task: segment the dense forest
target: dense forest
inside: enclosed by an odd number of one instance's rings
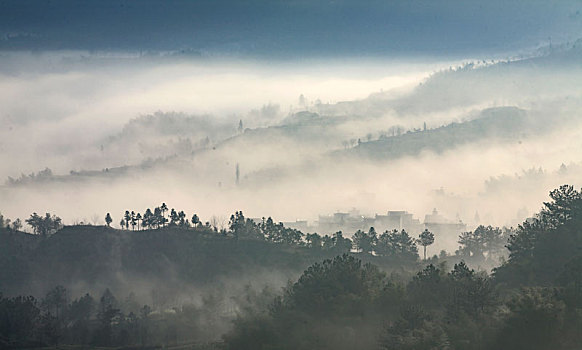
[[[168,347],[248,349],[579,349],[582,342],[582,193],[566,185],[552,191],[540,214],[512,230],[481,226],[458,237],[459,248],[455,253],[425,254],[436,238],[429,230],[415,234],[390,230],[378,235],[374,229],[355,232],[350,240],[340,232],[331,236],[300,232],[276,223],[270,218],[255,222],[237,211],[224,229],[200,221],[196,213],[189,220],[183,212],[168,208],[165,204],[141,214],[129,210],[122,215],[122,231],[109,227],[113,220],[107,212],[107,226],[63,226],[57,215],[32,215],[26,222],[36,234],[22,233],[22,223],[1,218],[0,348],[30,348],[68,344],[95,347]],[[485,262],[501,261],[491,272],[480,268]]]

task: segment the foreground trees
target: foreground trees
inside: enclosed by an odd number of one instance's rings
[[[350,349],[412,349],[416,350],[449,349],[475,350],[494,349],[579,349],[582,339],[582,194],[569,186],[563,186],[550,193],[552,199],[534,220],[526,221],[509,237],[509,259],[496,270],[493,278],[482,272],[476,272],[463,261],[455,264],[448,273],[444,262],[437,266],[430,264],[406,283],[397,277],[390,278],[345,256],[311,266],[280,298],[275,300],[270,310],[258,316],[238,320],[233,331],[224,338],[229,349]],[[508,232],[491,227],[481,226],[460,236],[459,256],[472,261],[488,260],[500,251]],[[374,249],[377,254],[398,253],[401,258],[416,251],[410,237],[404,231],[380,234]],[[372,236],[359,230],[354,238],[354,247],[362,252],[368,251]],[[317,241],[316,237],[309,236],[310,241]]]
[[[381,291],[385,275],[372,265],[364,264],[350,255],[343,255],[313,265],[306,270],[296,283],[289,287],[282,297],[276,298],[268,313],[257,314],[248,319],[241,319],[236,322],[234,330],[226,338],[227,349],[301,349],[316,348],[320,349],[335,348],[353,348],[359,344],[361,348],[366,348],[375,343],[374,339],[363,337],[356,340],[353,336],[354,329],[360,329],[368,326],[361,323],[370,312],[370,307],[382,297]]]
[[[496,277],[501,281],[514,285],[564,285],[564,280],[561,276],[570,275],[576,270],[580,271],[582,258],[582,194],[574,190],[572,186],[564,185],[550,193],[551,202],[544,203],[544,208],[534,219],[525,222],[517,228],[516,232],[510,236],[507,248],[509,252],[508,260],[501,266],[495,270]]]
[[[68,292],[63,286],[57,286],[48,292],[45,297],[39,300],[31,296],[5,297],[0,294],[0,348],[7,349],[36,348],[70,346],[64,344],[71,344],[85,348],[104,347],[153,347],[159,344],[176,345],[179,337],[184,341],[207,340],[201,336],[199,331],[201,327],[196,318],[202,312],[195,308],[177,308],[171,313],[158,312],[155,318],[151,316],[151,309],[148,305],[140,306],[130,300],[120,301],[107,288],[97,300],[88,294],[69,302]],[[175,324],[179,324],[180,334],[176,333]],[[196,321],[186,325],[183,319]],[[196,327],[185,331],[185,327]]]
[[[488,276],[474,272],[462,263],[455,265],[449,274],[431,265],[417,275],[405,288],[400,282],[388,277],[374,265],[366,264],[348,254],[311,265],[295,283],[287,289],[283,295],[275,299],[268,312],[237,320],[233,331],[224,338],[229,349],[349,349],[353,348],[370,349],[467,349],[465,342],[473,342],[484,332],[475,332],[474,328],[462,329],[464,323],[473,322],[476,328],[483,323],[497,300]]]
[[[511,236],[508,244],[509,258],[489,276],[485,271],[475,271],[471,262],[490,258],[507,232],[483,226],[461,236],[462,245],[458,256],[436,259],[415,274],[409,271],[418,266],[417,241],[404,231],[385,232],[378,236],[374,230],[356,232],[353,243],[340,232],[330,235],[307,234],[304,241],[301,232],[287,228],[269,218],[256,223],[237,211],[231,218],[228,230],[219,235],[207,224],[192,230],[163,230],[142,235],[122,235],[100,227],[102,235],[139,237],[152,236],[156,238],[155,252],[160,250],[174,233],[182,237],[180,241],[168,242],[163,261],[179,256],[186,257],[189,267],[202,265],[207,272],[212,264],[200,263],[203,250],[214,257],[218,252],[219,262],[231,258],[237,274],[248,266],[254,271],[287,258],[283,265],[310,254],[320,259],[334,255],[341,255],[311,265],[278,296],[266,294],[238,309],[233,328],[224,337],[224,349],[433,349],[484,350],[503,349],[566,350],[579,349],[582,341],[582,194],[568,185],[551,192],[551,200],[537,217],[522,224]],[[134,347],[163,344],[169,346],[178,344],[181,334],[193,334],[199,325],[200,315],[216,315],[218,309],[177,308],[164,314],[160,307],[153,314],[150,309],[124,305],[107,289],[98,300],[87,295],[70,302],[71,297],[63,287],[56,287],[41,301],[24,297],[10,298],[0,297],[0,347],[35,347],[62,344],[90,344],[96,346]],[[248,252],[247,257],[275,256],[275,260],[260,260],[264,265],[243,265],[233,251]],[[179,226],[184,215],[169,209],[169,226]],[[185,237],[193,238],[188,246],[203,247],[198,250],[181,250]],[[357,259],[383,263],[389,274],[372,264]],[[207,330],[213,328],[217,319],[205,318]],[[466,257],[468,261],[454,260],[448,265],[445,260]],[[130,221],[139,217],[128,211]],[[213,271],[204,276],[215,278]]]

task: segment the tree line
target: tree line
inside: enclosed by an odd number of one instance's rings
[[[171,209],[168,218],[166,214],[169,210],[166,204],[162,203],[160,207],[155,207],[153,211],[149,208],[146,209],[143,215],[138,212],[126,210],[119,223],[120,227],[128,230],[131,225],[132,230],[136,230],[156,229],[166,227],[182,227],[186,228],[193,227],[198,227],[201,223],[197,214],[193,214],[190,220],[186,217],[185,211],[177,211],[173,208]],[[113,220],[109,212],[105,217],[106,226],[110,227]]]
[[[155,309],[146,304],[140,304],[133,293],[120,300],[108,288],[97,298],[88,293],[74,299],[64,286],[57,286],[47,292],[43,298],[38,299],[32,296],[5,297],[0,293],[0,349],[19,348],[37,348],[70,344],[80,346],[103,347],[151,347],[160,345],[171,346],[186,342],[196,344],[216,339],[215,333],[220,331],[210,329],[212,323],[220,321],[219,310],[211,303],[199,306],[189,304],[171,309]]]
[[[342,230],[330,235],[321,235],[317,233],[304,233],[299,230],[283,226],[281,222],[277,223],[270,217],[264,218],[258,223],[251,219],[245,217],[242,211],[237,211],[231,215],[228,224],[228,229],[221,230],[207,222],[203,226],[197,213],[193,215],[190,222],[183,211],[169,210],[166,204],[162,203],[161,207],[157,207],[152,211],[148,208],[144,215],[126,210],[120,224],[122,228],[135,230],[156,229],[166,227],[196,228],[202,226],[211,229],[224,236],[239,239],[264,240],[272,243],[299,246],[305,246],[310,248],[334,251],[339,254],[353,251],[384,256],[391,256],[404,262],[413,262],[417,260],[418,254],[417,244],[423,245],[425,249],[434,242],[434,234],[426,230],[419,235],[419,239],[414,239],[404,230],[399,230],[386,231],[378,236],[373,226],[367,231],[358,230],[351,238],[344,237]],[[108,227],[113,220],[108,212],[105,218]],[[165,213],[170,212],[167,219]]]
[[[387,230],[379,235],[372,226],[368,231],[358,230],[349,238],[339,231],[331,235],[321,235],[317,233],[304,233],[299,230],[287,227],[281,222],[277,223],[270,217],[264,218],[259,222],[245,217],[242,211],[237,211],[231,215],[226,228],[219,228],[207,221],[203,224],[200,218],[195,212],[189,219],[184,211],[170,208],[164,203],[153,209],[147,208],[143,215],[139,212],[126,210],[119,223],[122,229],[135,231],[152,230],[168,228],[194,229],[211,231],[227,238],[247,240],[261,240],[273,243],[310,248],[340,254],[351,252],[389,258],[405,265],[414,264],[419,258],[419,245],[423,249],[423,261],[428,259],[427,248],[435,242],[435,234],[426,229],[415,238],[405,230]],[[463,232],[458,236],[459,249],[455,251],[456,256],[477,265],[485,262],[496,264],[498,258],[506,253],[506,245],[514,229],[479,225],[474,231]],[[24,222],[31,227],[34,233],[46,237],[60,230],[63,226],[62,218],[48,212],[44,216],[34,213]],[[15,231],[19,230],[23,227],[19,218],[12,222],[0,215],[0,226]],[[113,220],[111,213],[106,213],[105,218],[106,227],[111,227]],[[431,259],[436,260],[447,257],[446,251],[441,251],[439,257],[435,254]]]

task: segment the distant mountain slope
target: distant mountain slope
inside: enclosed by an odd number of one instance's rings
[[[345,155],[377,159],[387,159],[405,156],[416,155],[425,150],[438,153],[464,144],[486,140],[495,141],[517,141],[521,138],[528,137],[533,131],[532,126],[527,123],[527,114],[524,110],[513,107],[490,108],[481,112],[478,118],[464,122],[451,124],[433,129],[408,132],[402,135],[383,138],[375,141],[363,142],[349,150],[335,152],[334,155]]]
[[[426,114],[445,111],[461,107],[469,107],[492,103],[516,105],[531,98],[541,99],[563,95],[576,95],[580,88],[579,82],[582,77],[582,39],[559,47],[545,47],[533,57],[494,62],[475,60],[463,65],[434,73],[406,95],[394,95],[393,91],[380,92],[372,94],[367,98],[354,101],[346,101],[335,104],[323,104],[316,106],[315,110],[322,115],[354,115],[379,117],[391,112],[407,119],[418,117],[425,118]]]
[[[288,169],[317,166],[318,160],[330,153],[334,156],[360,157],[377,160],[418,154],[424,150],[439,152],[464,144],[484,140],[489,137],[499,140],[519,140],[535,133],[554,130],[559,123],[579,120],[577,112],[582,106],[580,83],[582,75],[582,42],[578,41],[565,47],[553,48],[542,56],[515,61],[470,65],[436,73],[410,92],[401,94],[378,93],[362,100],[348,101],[330,105],[315,105],[281,119],[280,114],[261,117],[260,127],[244,127],[238,130],[238,118],[221,120],[203,116],[193,116],[180,113],[159,113],[134,119],[127,123],[119,133],[105,139],[95,156],[95,168],[73,171],[68,175],[40,179],[44,183],[99,178],[120,178],[150,170],[178,170],[200,183],[216,185],[233,182],[236,164],[241,163],[243,176],[266,172],[266,180],[277,177]],[[41,182],[37,176],[32,182],[28,177],[24,183]],[[425,121],[428,130],[419,131]],[[517,107],[487,108],[496,105]]]

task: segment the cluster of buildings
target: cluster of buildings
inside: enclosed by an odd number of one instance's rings
[[[374,227],[379,234],[385,231],[399,230],[405,230],[411,235],[416,236],[426,229],[441,237],[456,237],[462,232],[467,231],[467,225],[460,220],[449,220],[433,209],[432,213],[425,215],[423,223],[418,219],[414,218],[413,214],[406,211],[388,211],[385,215],[377,214],[373,217],[368,217],[361,215],[356,209],[349,212],[337,212],[331,215],[320,215],[318,219],[313,225],[309,225],[307,221],[283,222],[285,226],[297,229],[303,232],[317,232],[320,234],[331,234],[340,231],[350,235],[359,230],[367,231],[370,227]]]

